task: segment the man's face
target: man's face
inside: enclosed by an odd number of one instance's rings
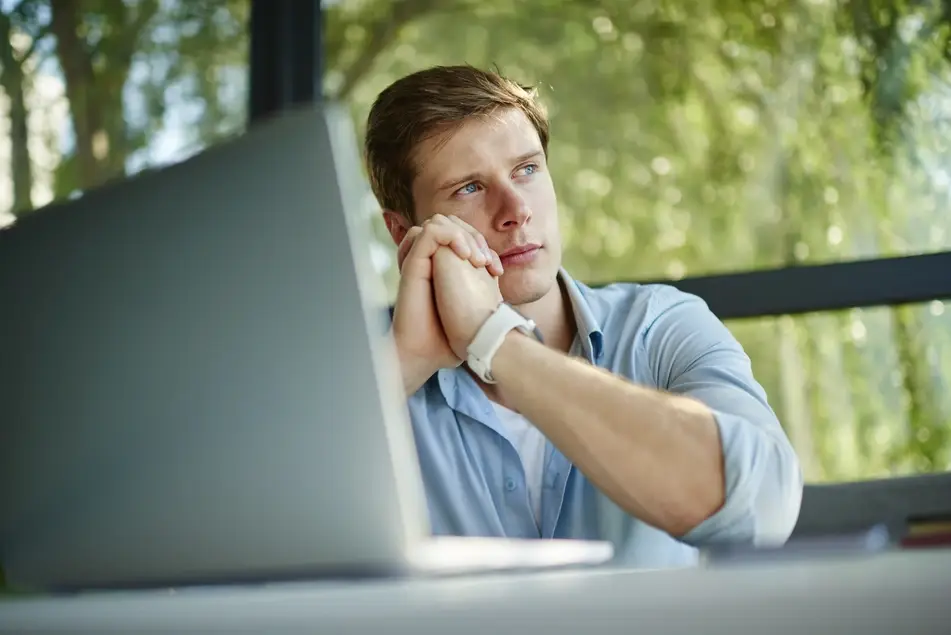
[[[518,109],[509,109],[485,118],[474,118],[448,134],[428,139],[419,145],[414,156],[418,174],[413,186],[417,224],[437,213],[457,216],[482,234],[490,247],[500,255],[504,271],[500,281],[500,291],[507,302],[519,306],[539,300],[555,287],[556,274],[561,263],[561,246],[556,197],[543,150],[537,132],[527,117]]]

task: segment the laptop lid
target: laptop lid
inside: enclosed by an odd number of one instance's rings
[[[369,255],[369,216],[360,209],[365,189],[347,113],[327,107],[284,115],[175,166],[140,175],[36,212],[0,233],[0,523],[0,561],[11,584],[39,588],[166,584],[282,578],[401,565],[407,544],[428,534],[421,481],[393,345],[386,333],[386,299]]]

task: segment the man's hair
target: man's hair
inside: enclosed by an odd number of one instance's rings
[[[421,141],[452,130],[471,118],[489,116],[501,109],[515,108],[523,112],[537,131],[543,150],[547,155],[549,136],[549,123],[545,109],[537,100],[537,91],[532,87],[522,85],[493,72],[485,71],[466,65],[432,67],[401,78],[382,91],[371,108],[368,118],[364,151],[369,180],[374,194],[382,208],[401,213],[412,220],[415,216],[412,186],[417,173],[415,151]]]

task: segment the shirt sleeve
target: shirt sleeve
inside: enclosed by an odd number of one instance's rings
[[[710,407],[718,427],[724,460],[726,498],[722,508],[681,537],[682,542],[698,547],[719,543],[743,543],[759,545],[778,545],[788,540],[797,521],[802,500],[803,478],[798,458],[776,415],[768,403],[764,388],[754,379],[749,358],[738,341],[701,299],[670,287],[660,287],[654,299],[653,317],[640,343],[659,387],[673,393],[693,397]]]

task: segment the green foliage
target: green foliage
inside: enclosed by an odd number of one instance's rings
[[[10,39],[24,36],[31,42],[29,51],[15,60],[17,66],[60,78],[69,105],[70,147],[54,169],[52,190],[57,198],[121,177],[146,165],[156,136],[169,129],[169,119],[174,117],[176,130],[183,135],[184,153],[190,153],[242,130],[246,120],[247,31],[248,3],[243,0],[200,0],[164,2],[157,0],[65,0],[52,3],[40,0],[20,0],[0,20],[10,24]],[[63,144],[61,137],[53,145]]]
[[[384,5],[366,0],[341,3],[330,12],[330,25],[343,25],[329,51],[330,94],[346,74],[344,95],[360,128],[375,94],[397,77],[432,64],[466,63],[497,67],[514,78],[539,84],[552,117],[551,168],[556,180],[566,249],[565,265],[585,281],[642,280],[947,249],[951,243],[951,220],[945,211],[949,180],[946,129],[951,103],[947,100],[949,16],[937,3],[729,1],[659,2],[525,0],[516,6],[498,0],[403,4],[417,12],[390,29],[386,41],[369,37]],[[893,474],[949,469],[947,382],[951,351],[944,305],[734,322],[729,325],[747,349],[757,375],[798,448],[810,481],[848,480]],[[375,62],[353,65],[363,54]]]

